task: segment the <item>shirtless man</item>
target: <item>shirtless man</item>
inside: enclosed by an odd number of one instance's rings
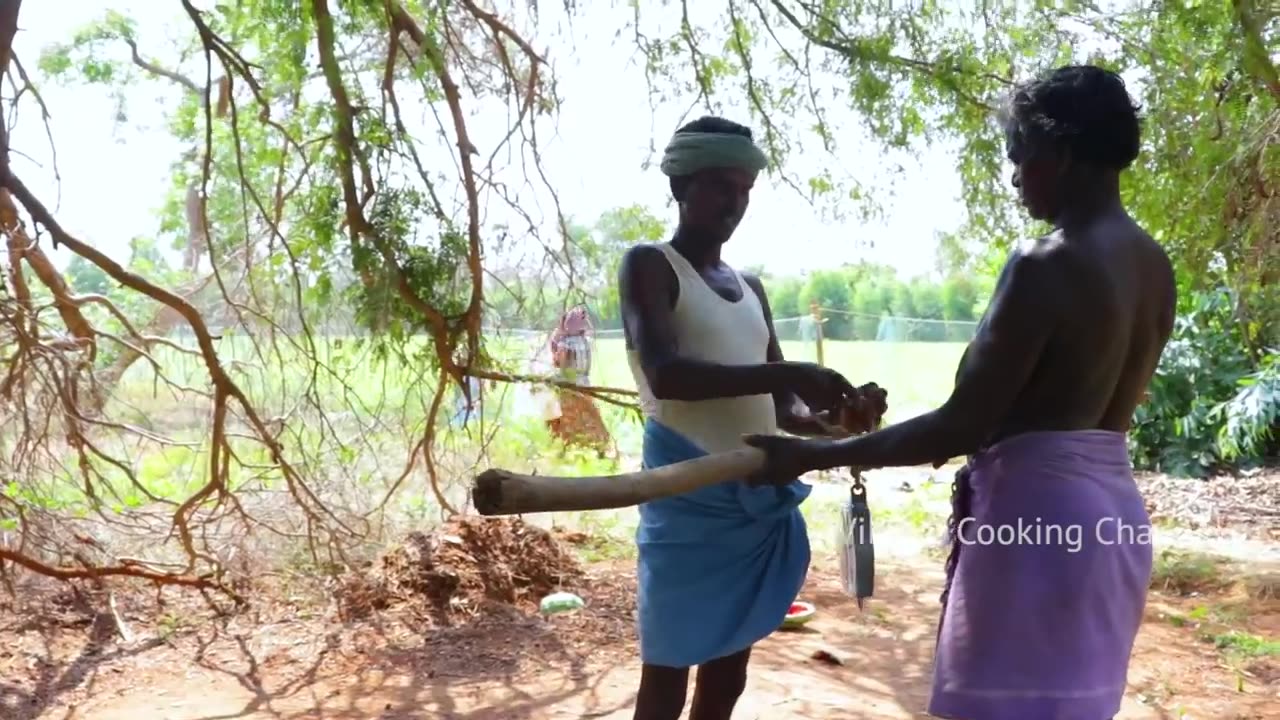
[[[952,542],[929,712],[940,717],[970,720],[1105,720],[1119,711],[1132,646],[1143,614],[1153,554],[1140,529],[1150,524],[1131,472],[1125,436],[1172,330],[1176,297],[1175,278],[1166,252],[1125,212],[1118,179],[1139,154],[1140,122],[1120,77],[1094,66],[1070,66],[1016,89],[1006,119],[1008,158],[1015,168],[1012,179],[1030,216],[1053,224],[1052,232],[1014,251],[1000,276],[993,299],[961,363],[953,393],[940,408],[883,430],[844,441],[755,437],[747,442],[767,451],[768,466],[755,481],[794,477],[809,470],[847,466],[913,466],[968,454],[970,463],[957,475]],[[974,542],[1001,527],[1022,524],[1047,531],[986,544]],[[1078,528],[1080,545],[1062,540],[1069,528]]]
[[[635,246],[623,257],[619,273],[621,307],[629,360],[646,418],[643,445],[644,466],[656,467],[742,446],[744,434],[786,431],[812,435],[822,430],[808,411],[826,411],[858,393],[841,374],[814,364],[784,361],[776,336],[766,295],[758,278],[739,273],[722,261],[721,250],[743,217],[756,176],[767,162],[746,127],[717,117],[704,117],[677,130],[661,162],[680,210],[678,226],[670,243]],[[805,579],[809,561],[807,532],[798,508],[811,489],[794,478],[778,487],[753,487],[737,480],[641,505],[638,532],[638,618],[642,667],[635,720],[678,720],[685,704],[689,667],[699,665],[690,720],[728,720],[743,689],[752,645],[778,628]]]

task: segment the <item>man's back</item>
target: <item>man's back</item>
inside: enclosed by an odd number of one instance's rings
[[[1037,368],[991,441],[1024,431],[1098,429],[1126,432],[1172,330],[1176,293],[1173,271],[1164,250],[1125,214],[1109,214],[1085,228],[1057,231],[1023,252],[1037,256],[1051,271],[1048,275],[1053,286],[1045,289],[1056,301],[1045,319],[1054,329]]]

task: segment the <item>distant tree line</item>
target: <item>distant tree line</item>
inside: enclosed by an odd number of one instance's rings
[[[989,284],[982,278],[954,275],[938,280],[923,277],[903,278],[890,266],[860,263],[811,273],[804,276],[773,276],[766,273],[763,278],[775,319],[810,315],[813,302],[822,309],[824,337],[851,340],[908,339],[920,341],[966,341],[972,334],[972,323],[980,317],[990,293]]]
[[[965,341],[972,335],[972,322],[979,318],[990,294],[989,278],[953,272],[941,279],[920,277],[903,279],[892,267],[865,262],[793,276],[776,275],[759,268],[744,268],[763,279],[775,319],[809,317],[813,301],[824,309],[823,333],[830,339],[885,339],[886,322],[897,323],[897,340],[903,328],[913,341]],[[625,250],[636,243],[662,241],[670,234],[666,223],[641,206],[630,206],[607,211],[590,226],[570,222],[567,243],[558,263],[496,273],[486,293],[489,305],[488,317],[493,325],[510,328],[550,329],[566,306],[583,301],[590,309],[597,329],[610,330],[621,328],[616,285],[617,267]],[[931,321],[955,321],[959,325]]]

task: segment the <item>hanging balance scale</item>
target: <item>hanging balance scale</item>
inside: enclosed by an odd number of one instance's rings
[[[840,531],[837,543],[843,591],[855,599],[860,610],[864,607],[865,599],[874,596],[875,558],[871,517],[862,470],[852,466],[849,471],[852,482],[848,501],[842,505]],[[878,428],[887,408],[887,393],[873,382],[859,388],[860,396],[851,403],[840,409],[839,428],[830,428],[839,434],[850,435],[870,432]]]
[[[839,555],[841,578],[845,593],[855,598],[859,611],[864,608],[865,599],[874,596],[875,560],[871,516],[867,500],[867,493],[861,471],[855,468],[849,468],[852,479],[849,498],[842,508],[841,534],[839,540]]]

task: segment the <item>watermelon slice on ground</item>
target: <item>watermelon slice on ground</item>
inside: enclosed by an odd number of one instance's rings
[[[784,619],[783,624],[784,627],[794,627],[803,625],[809,621],[816,613],[816,609],[814,605],[810,603],[801,601],[795,601],[791,605]]]

